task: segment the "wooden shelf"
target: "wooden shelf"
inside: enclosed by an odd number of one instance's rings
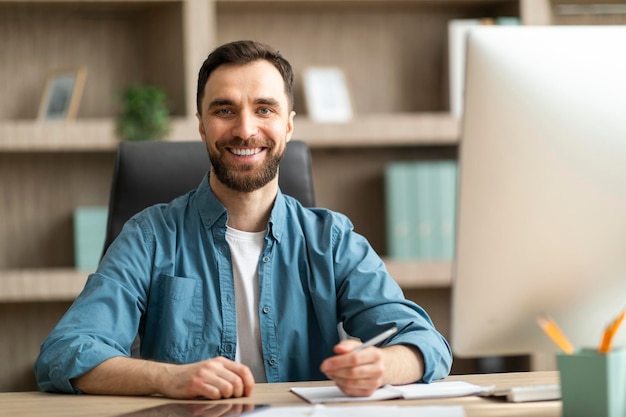
[[[315,123],[309,119],[296,117],[294,137],[307,141],[313,147],[360,147],[422,145],[454,145],[458,143],[460,128],[459,120],[446,113],[402,113],[398,114],[380,114],[362,115],[356,116],[350,123]]]
[[[0,152],[43,152],[66,151],[114,151],[119,141],[114,131],[114,120],[107,118],[101,119],[90,119],[71,122],[61,122],[5,121],[0,123]],[[173,118],[171,130],[168,140],[192,140],[199,139],[195,118]]]
[[[425,113],[427,114],[383,114],[358,116],[350,123],[332,124],[316,123],[305,117],[296,118],[296,128],[294,137],[308,142],[312,148],[347,147],[363,147],[421,145],[454,145],[458,142],[459,128],[459,121],[448,114]],[[67,151],[111,151],[115,149],[119,141],[114,132],[114,120],[106,118],[63,122],[5,121],[0,123],[0,152],[44,152]],[[196,118],[174,118],[172,124],[172,129],[167,139],[172,141],[199,140]]]
[[[71,268],[52,268],[48,269],[34,269],[8,270],[0,271],[0,303],[17,302],[60,301],[71,301],[77,296],[84,286],[89,272],[76,270]]]
[[[353,9],[358,7],[371,6],[381,7],[418,6],[427,6],[440,5],[451,7],[458,7],[463,5],[464,0],[214,0],[217,5],[223,7],[270,7],[274,6],[289,7],[306,7],[318,5],[328,7],[347,7]],[[511,3],[511,0],[472,0],[471,5],[485,5],[504,4]],[[579,2],[588,0],[576,0]],[[620,0],[609,0],[615,2]]]
[[[428,262],[413,260],[402,261],[398,260],[392,260],[388,258],[384,258],[385,264],[389,273],[403,289],[447,288],[450,287],[452,279],[452,263],[444,261],[428,261]]]
[[[30,302],[72,301],[82,290],[90,272],[77,270],[72,268],[44,268],[40,269],[26,269],[0,270],[0,303]],[[400,261],[385,259],[385,263],[389,272],[403,289],[442,288],[449,287],[451,279],[451,264],[447,262]]]

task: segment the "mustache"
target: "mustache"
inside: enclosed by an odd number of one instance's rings
[[[232,138],[228,139],[218,142],[217,146],[221,148],[228,147],[247,147],[251,148],[262,147],[272,149],[273,147],[273,143],[271,140],[259,139],[249,139],[245,140],[237,137]]]

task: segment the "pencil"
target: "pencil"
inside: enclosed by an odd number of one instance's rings
[[[574,349],[572,345],[557,325],[553,320],[547,317],[538,317],[537,322],[542,329],[546,334],[564,353],[569,354],[574,353]]]
[[[626,314],[626,310],[623,310],[616,319],[607,326],[603,334],[602,340],[600,346],[598,350],[599,353],[607,353],[611,350],[614,337],[623,321]]]

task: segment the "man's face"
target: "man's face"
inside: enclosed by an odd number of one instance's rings
[[[277,69],[267,61],[261,60],[243,65],[224,65],[217,68],[210,76],[205,86],[202,104],[202,115],[198,114],[200,134],[207,147],[214,176],[229,188],[242,192],[251,192],[264,186],[276,177],[279,163],[292,134],[294,112],[290,111],[283,80]]]

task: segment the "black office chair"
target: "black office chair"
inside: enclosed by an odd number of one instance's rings
[[[199,140],[195,142],[168,142],[158,141],[136,142],[123,142],[119,144],[113,176],[109,206],[107,227],[103,254],[117,236],[128,219],[141,210],[156,203],[167,202],[197,187],[209,168],[210,164],[205,144]],[[315,203],[311,166],[311,157],[308,145],[303,141],[293,140],[288,143],[283,159],[280,164],[279,185],[283,193],[295,197],[305,206],[312,207]]]

